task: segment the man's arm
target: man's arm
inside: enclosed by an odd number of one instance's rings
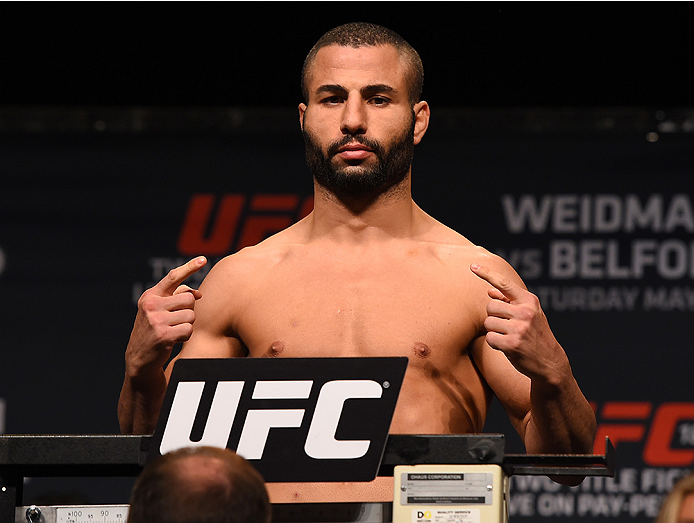
[[[528,291],[511,268],[503,273],[485,266],[471,264],[471,271],[491,285],[484,324],[487,333],[474,349],[475,362],[509,414],[525,444],[527,452],[535,454],[591,453],[596,429],[595,415],[574,378],[567,355],[552,333],[537,297]]]
[[[164,373],[163,366],[169,358],[175,344],[189,339],[192,333],[195,319],[194,304],[202,295],[199,291],[183,285],[183,281],[203,267],[207,263],[204,257],[198,257],[181,266],[170,271],[168,275],[153,287],[144,292],[138,302],[138,310],[125,355],[125,375],[118,406],[118,415],[121,431],[125,433],[151,433],[154,429],[165,392],[167,381]]]

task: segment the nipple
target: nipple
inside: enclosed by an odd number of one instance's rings
[[[431,349],[425,344],[421,342],[417,342],[414,344],[413,351],[415,356],[421,358],[426,358],[431,354]]]
[[[284,349],[284,345],[282,341],[278,340],[274,342],[273,342],[270,347],[268,351],[268,357],[276,357],[280,356],[280,355]]]

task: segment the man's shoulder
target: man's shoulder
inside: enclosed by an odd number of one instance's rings
[[[469,266],[472,262],[488,266],[499,272],[509,274],[516,272],[507,261],[500,256],[492,252],[485,247],[474,243],[463,235],[440,222],[436,222],[436,226],[431,228],[425,241],[430,245],[431,253],[443,263],[458,266],[464,265]]]
[[[430,248],[433,254],[440,262],[457,266],[463,265],[468,266],[472,263],[476,263],[491,266],[498,270],[505,269],[508,265],[502,258],[491,252],[483,246],[477,245],[466,239],[457,241],[435,242],[430,243]]]
[[[268,243],[262,242],[253,246],[246,247],[233,254],[227,256],[221,259],[214,267],[219,271],[241,271],[244,273],[254,273],[266,271],[272,266],[276,264],[286,257],[292,249],[291,245],[274,242]]]
[[[416,239],[428,244],[435,255],[447,258],[455,259],[478,256],[482,254],[486,255],[490,254],[487,250],[480,246],[475,244],[463,235],[451,228],[432,218],[426,232]]]
[[[248,246],[219,260],[214,266],[213,271],[219,273],[231,273],[252,276],[256,274],[262,274],[283,260],[302,244],[297,234],[290,227],[252,246]]]

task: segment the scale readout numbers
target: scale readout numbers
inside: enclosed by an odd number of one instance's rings
[[[56,523],[125,523],[128,515],[128,505],[121,506],[82,507],[60,507],[56,508]]]

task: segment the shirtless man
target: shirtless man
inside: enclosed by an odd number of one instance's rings
[[[386,29],[363,24],[347,25],[326,34],[313,48],[304,65],[304,102],[299,107],[299,117],[306,144],[307,161],[314,175],[315,205],[312,214],[259,244],[224,258],[211,269],[198,291],[181,284],[207,262],[199,257],[176,269],[142,296],[126,354],[126,373],[119,405],[120,428],[127,433],[150,433],[154,428],[172,365],[162,370],[176,342],[186,341],[177,358],[408,356],[409,363],[390,430],[394,434],[444,434],[481,432],[493,393],[498,397],[530,453],[591,453],[595,429],[595,416],[574,379],[567,356],[552,333],[537,298],[527,290],[515,271],[502,259],[477,246],[426,214],[411,198],[411,163],[414,146],[421,141],[429,125],[430,107],[420,99],[422,73],[420,57],[406,42]],[[372,483],[268,484],[271,502],[392,501],[392,478],[378,478]]]

